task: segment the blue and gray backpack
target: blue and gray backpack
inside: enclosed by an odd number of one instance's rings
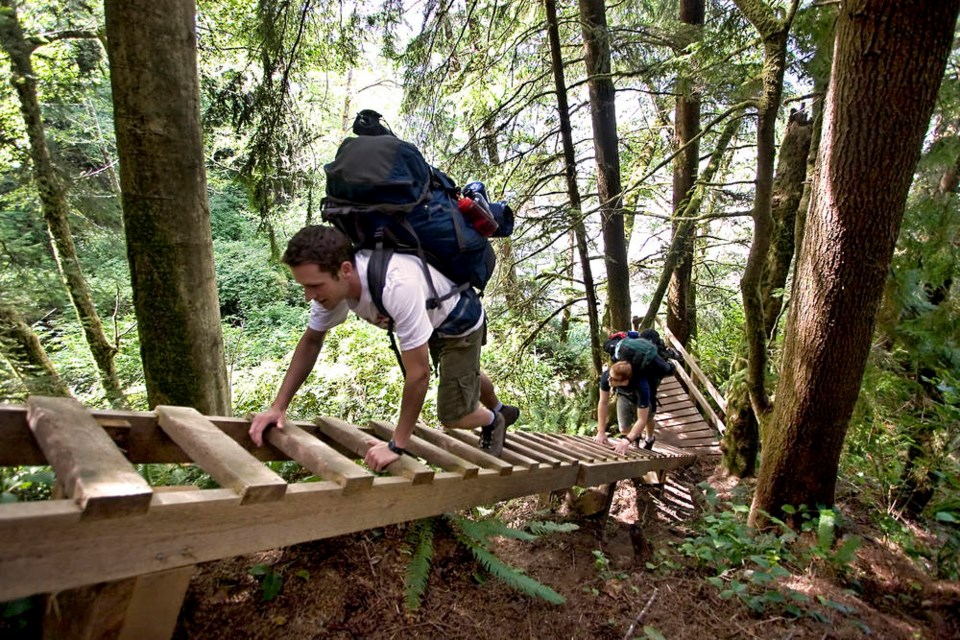
[[[368,286],[374,303],[383,316],[390,317],[383,305],[382,296],[388,262],[395,252],[419,256],[431,293],[426,306],[434,309],[447,299],[465,292],[460,304],[472,309],[458,309],[450,316],[468,321],[474,307],[479,314],[480,303],[475,291],[483,292],[495,269],[495,255],[489,240],[467,223],[457,206],[458,188],[447,175],[427,163],[416,146],[398,138],[380,122],[382,116],[373,110],[362,110],[352,126],[358,137],[349,137],[340,146],[333,161],[325,165],[326,195],[322,202],[322,218],[346,234],[358,249],[372,249],[368,272]],[[496,235],[509,235],[513,227],[512,211],[503,202],[490,205],[491,212],[504,222]],[[437,292],[428,269],[428,263],[453,282],[455,286],[448,292]],[[437,331],[454,335],[459,327],[442,327]]]

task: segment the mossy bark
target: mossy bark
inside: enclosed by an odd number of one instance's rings
[[[750,519],[753,525],[765,525],[765,513],[784,517],[783,505],[834,505],[840,453],[859,390],[875,326],[876,317],[915,168],[952,45],[960,0],[887,2],[883,0],[861,0],[841,4],[837,25],[834,63],[825,108],[818,171],[800,259],[794,281],[784,349],[783,368],[777,389],[770,441],[766,442]]]
[[[677,93],[674,122],[674,140],[675,148],[684,150],[674,159],[673,176],[673,233],[677,233],[681,225],[678,217],[687,213],[688,207],[697,178],[699,158],[699,140],[694,138],[700,133],[700,95],[694,88],[694,78],[680,76],[677,80]],[[692,226],[679,244],[679,259],[671,277],[667,299],[667,326],[676,338],[685,346],[696,332],[696,290],[693,284],[693,263],[697,226]],[[700,39],[705,11],[705,0],[681,0],[679,7],[680,22],[689,27],[681,32],[687,35],[682,43],[683,49]],[[699,209],[689,213],[698,215]]]
[[[0,353],[11,364],[30,395],[71,396],[70,390],[63,382],[42,346],[36,334],[18,311],[10,305],[0,302]]]
[[[229,415],[230,400],[217,293],[199,113],[199,90],[194,3],[169,0],[107,0],[105,12],[127,245],[149,405],[167,404],[189,406],[209,415]]]

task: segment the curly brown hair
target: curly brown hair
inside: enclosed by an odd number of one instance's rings
[[[340,231],[332,226],[319,225],[311,225],[301,228],[289,241],[287,247],[282,257],[282,262],[290,266],[299,266],[305,264],[316,264],[321,271],[327,272],[336,277],[343,262],[355,263],[355,255],[356,251],[348,237]]]

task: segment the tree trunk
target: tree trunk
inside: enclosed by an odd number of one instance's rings
[[[190,406],[208,415],[226,415],[231,411],[215,276],[200,120],[194,3],[171,0],[107,0],[105,9],[117,142],[120,161],[124,217],[135,304],[149,405],[168,404]]]
[[[573,142],[559,33],[555,0],[544,0],[548,26],[548,36],[550,43],[552,68],[555,82],[557,106],[564,157],[564,171],[570,207],[570,215],[583,275],[591,342],[591,358],[596,377],[600,375],[602,368],[598,304],[586,239],[586,230],[583,222],[582,203],[577,182],[575,149]]]
[[[70,390],[62,381],[33,330],[15,308],[0,301],[0,352],[11,365],[30,395],[71,396]]]
[[[68,217],[69,210],[65,188],[53,165],[47,145],[31,58],[33,46],[25,40],[13,0],[0,0],[0,45],[10,58],[12,70],[11,82],[17,94],[30,143],[30,153],[34,168],[34,180],[37,187],[43,215],[51,241],[53,256],[99,371],[101,383],[111,406],[124,407],[125,403],[114,365],[115,346],[108,341],[79,262]]]
[[[600,202],[604,256],[607,274],[608,305],[611,316],[610,325],[621,331],[629,328],[631,319],[631,305],[623,210],[615,103],[615,90],[611,79],[610,38],[605,15],[605,0],[580,0],[579,4],[584,42],[597,170],[598,193]]]
[[[673,209],[675,218],[685,211],[697,178],[699,157],[699,140],[691,141],[700,131],[700,95],[694,88],[694,78],[682,76],[677,79],[677,92],[674,129],[675,147],[685,149],[674,159],[673,176]],[[670,281],[667,306],[667,326],[676,338],[685,346],[696,331],[696,293],[692,283],[694,249],[697,232],[696,226],[692,226],[679,245],[680,257]],[[680,0],[679,17],[682,25],[687,25],[682,33],[686,34],[683,49],[700,39],[705,11],[704,0]],[[672,222],[675,235],[681,224],[677,219]],[[692,215],[697,215],[700,210],[695,210]]]
[[[812,100],[812,128],[807,163],[806,177],[795,220],[794,263],[799,264],[801,258],[800,253],[803,243],[803,234],[812,193],[812,186],[816,180],[818,151],[821,137],[823,114],[823,105],[829,81],[829,71],[822,72],[818,70],[830,65],[818,64],[823,59],[832,60],[833,52],[833,31],[831,30],[827,39],[825,35],[818,37],[815,54],[810,66],[812,70],[814,86],[814,96]]]
[[[812,129],[812,123],[803,111],[797,111],[791,115],[780,149],[775,178],[773,184],[772,211],[774,230],[772,241],[769,249],[761,287],[761,299],[764,305],[764,329],[768,340],[773,338],[783,305],[783,294],[778,292],[785,286],[794,254],[795,222],[804,187]]]
[[[842,3],[838,19],[834,63],[824,114],[819,170],[793,290],[784,355],[770,442],[765,448],[750,519],[753,524],[764,524],[763,512],[782,517],[782,505],[833,505],[841,447],[859,390],[883,288],[904,211],[906,198],[952,43],[960,0],[932,3],[921,0],[857,0]]]
[[[756,472],[757,457],[760,449],[760,438],[759,425],[751,404],[745,378],[746,363],[742,353],[734,361],[735,373],[731,374],[727,400],[727,428],[724,434],[721,448],[723,453],[723,466],[728,473],[739,478],[753,477]]]
[[[759,0],[733,0],[758,31],[763,41],[764,61],[762,78],[763,88],[758,104],[757,147],[757,161],[753,215],[754,228],[751,246],[740,285],[745,317],[745,332],[748,352],[747,383],[754,412],[761,423],[770,409],[770,401],[765,388],[765,379],[767,367],[766,336],[764,329],[764,311],[761,288],[764,267],[774,230],[772,211],[772,196],[776,149],[776,124],[780,106],[786,62],[786,47],[788,33],[797,4],[794,0],[785,19],[780,21],[768,6]]]
[[[810,139],[811,124],[801,115],[793,114],[788,124],[787,131],[781,144],[776,176],[774,180],[772,210],[775,228],[766,263],[761,294],[765,316],[765,332],[770,336],[781,311],[783,296],[775,292],[785,284],[794,252],[794,236],[795,220],[804,187]],[[749,396],[746,353],[735,360],[727,397],[728,427],[723,437],[724,465],[728,473],[742,478],[752,476],[756,470],[756,458],[761,446],[760,426]]]

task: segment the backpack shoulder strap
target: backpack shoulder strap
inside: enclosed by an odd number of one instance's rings
[[[394,252],[393,248],[384,247],[380,242],[371,253],[367,270],[367,282],[372,301],[379,312],[389,319],[389,331],[393,331],[393,319],[384,307],[383,300],[383,291],[386,281],[386,271]]]
[[[393,248],[384,247],[381,240],[372,252],[367,266],[367,282],[372,301],[379,312],[388,319],[387,328],[391,349],[394,353],[404,377],[406,373],[402,360],[401,353],[396,341],[394,330],[394,320],[384,307],[383,300],[383,291],[386,281],[386,271],[394,252]]]

